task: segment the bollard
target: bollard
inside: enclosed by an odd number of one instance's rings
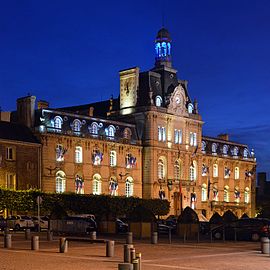
[[[136,255],[135,248],[130,248],[130,258],[131,262],[134,262],[132,261],[136,259]]]
[[[32,236],[31,241],[31,250],[39,250],[39,236]]]
[[[11,248],[12,246],[12,237],[11,236],[13,235],[9,234],[5,234],[4,237],[4,248]]]
[[[133,270],[133,264],[129,263],[122,263],[118,264],[118,270]]]
[[[169,244],[171,244],[172,243],[171,238],[171,228],[169,228],[168,235]]]
[[[133,270],[140,270],[139,267],[139,260],[138,259],[134,259],[132,263],[133,263]]]
[[[62,253],[66,253],[68,250],[68,240],[67,242],[66,238],[60,238],[59,241],[59,252]]]
[[[133,236],[132,232],[127,232],[126,240],[126,244],[132,244],[133,242]]]
[[[10,228],[6,227],[4,229],[4,234],[9,234],[9,229]]]
[[[113,257],[114,255],[114,241],[107,241],[106,244],[106,257]]]
[[[96,231],[92,231],[91,233],[90,231],[90,239],[92,240],[96,240]]]
[[[157,244],[158,240],[158,233],[156,232],[152,232],[151,237],[151,244]]]
[[[126,263],[130,263],[131,261],[130,253],[130,249],[133,248],[133,245],[129,244],[124,244],[124,262]]]
[[[269,242],[270,242],[268,237],[262,237],[261,240],[261,250],[262,254],[269,254],[269,249],[270,245]]]
[[[49,230],[47,232],[47,241],[52,241],[53,239],[53,232]]]
[[[136,256],[137,261],[138,259],[138,270],[141,270],[141,253],[137,253]]]
[[[30,229],[26,229],[25,232],[25,238],[26,240],[30,240],[30,238],[31,234]]]

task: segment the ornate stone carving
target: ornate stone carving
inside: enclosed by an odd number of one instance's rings
[[[168,109],[172,111],[174,114],[179,115],[187,116],[188,115],[187,110],[185,105],[187,101],[187,100],[184,89],[183,88],[181,85],[178,85],[175,89],[170,98],[168,106]]]

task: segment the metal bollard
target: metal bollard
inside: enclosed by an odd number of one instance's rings
[[[112,241],[107,241],[106,244],[106,257],[113,257],[114,255],[114,243],[116,242]]]
[[[129,244],[124,244],[124,262],[126,263],[130,263],[131,261],[130,253],[130,249],[133,248],[133,245]]]
[[[172,243],[171,236],[171,228],[169,228],[168,233],[168,239],[170,245]]]
[[[4,237],[4,248],[11,248],[12,246],[12,235],[10,234],[5,234]]]
[[[90,239],[92,240],[96,240],[97,236],[96,238],[96,231],[92,231],[91,233],[90,231]]]
[[[137,253],[136,256],[137,261],[138,259],[138,270],[141,270],[141,253]]]
[[[47,232],[47,241],[52,241],[53,239],[53,232],[49,230]]]
[[[39,236],[32,236],[31,241],[31,250],[39,250]]]
[[[261,250],[262,254],[269,254],[269,249],[270,245],[269,241],[270,242],[268,237],[262,237],[261,240]]]
[[[62,253],[66,253],[68,250],[68,240],[67,242],[66,238],[60,238],[59,241],[59,252]]]
[[[126,244],[132,244],[133,242],[133,236],[132,232],[127,232],[126,239]]]
[[[157,232],[153,232],[151,235],[151,244],[157,244],[158,240],[158,233]]]
[[[31,234],[30,229],[26,229],[25,232],[25,238],[26,240],[30,240]]]
[[[139,260],[138,259],[134,259],[132,263],[133,263],[133,270],[140,270],[139,267]]]
[[[132,261],[136,259],[136,255],[135,248],[130,248],[130,258],[131,262],[134,262]]]
[[[118,270],[133,270],[133,264],[129,263],[122,263],[118,264]]]

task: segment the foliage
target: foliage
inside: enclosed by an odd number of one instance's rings
[[[192,208],[188,207],[187,206],[179,217],[178,219],[178,223],[189,224],[198,223],[199,221],[199,219],[196,213]]]
[[[5,189],[0,189],[0,209],[6,209],[18,211],[27,211],[29,212],[37,210],[37,196],[42,196],[42,202],[40,206],[42,214],[52,214],[57,215],[57,212],[61,212],[63,216],[65,212],[69,213],[78,214],[87,213],[96,215],[99,219],[103,217],[108,218],[109,216],[114,217],[127,215],[133,211],[137,206],[141,206],[151,211],[154,215],[158,215],[160,216],[168,214],[170,206],[169,202],[167,200],[153,199],[142,199],[135,197],[127,197],[103,195],[91,195],[87,194],[83,195],[72,193],[64,193],[60,194],[56,193],[45,193],[38,190],[16,191]]]

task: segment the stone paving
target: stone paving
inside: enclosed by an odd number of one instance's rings
[[[173,244],[168,244],[167,239],[162,238],[157,245],[150,244],[150,240],[134,240],[134,246],[137,252],[142,253],[142,270],[176,269],[203,270],[209,269],[220,270],[226,270],[230,269],[239,270],[270,269],[270,256],[267,254],[261,254],[260,247],[260,243],[246,242],[225,242],[183,243],[183,241],[173,239]],[[0,237],[0,270],[25,270],[33,269],[37,270],[46,269],[51,269],[58,270],[63,269],[67,270],[96,269],[100,270],[107,269],[118,269],[118,264],[123,262],[123,245],[126,240],[122,237],[116,239],[115,250],[115,256],[111,258],[105,256],[105,244],[92,244],[84,242],[68,242],[68,253],[59,253],[59,239],[55,237],[53,241],[47,241],[44,233],[40,235],[40,247],[39,251],[31,251],[31,240],[24,240],[24,233],[17,233],[12,236],[12,249],[7,249],[3,248],[3,237]],[[110,237],[111,241],[114,238]]]

